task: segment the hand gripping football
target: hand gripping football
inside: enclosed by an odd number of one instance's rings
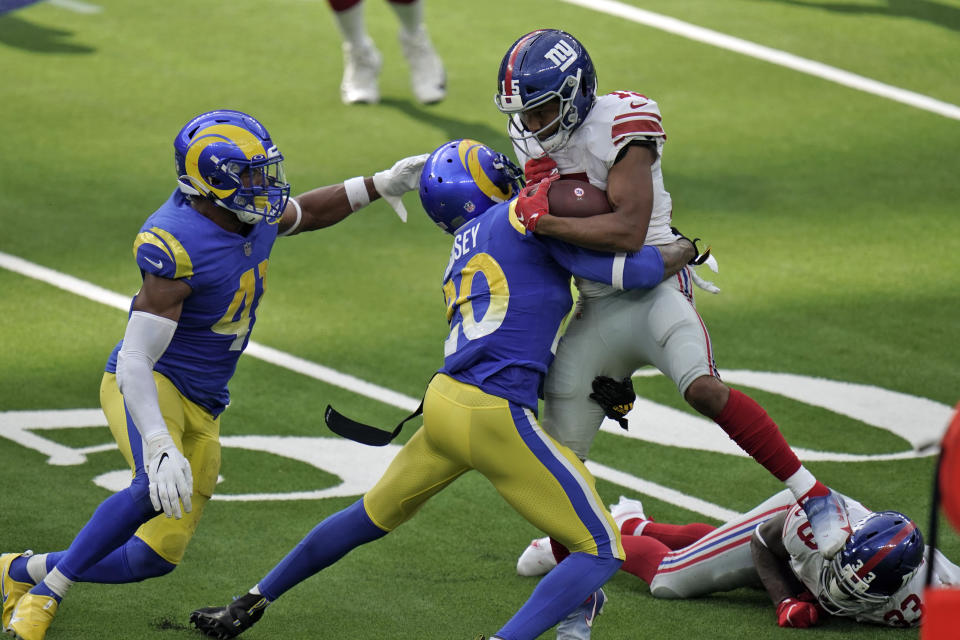
[[[612,208],[607,199],[606,192],[584,181],[569,179],[561,179],[552,183],[548,192],[549,214],[561,217],[585,217],[612,212]]]

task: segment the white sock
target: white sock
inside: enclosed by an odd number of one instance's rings
[[[413,36],[420,30],[423,25],[423,0],[417,0],[407,4],[402,4],[390,2],[390,6],[396,14],[401,24],[401,27],[408,36]]]
[[[349,9],[342,11],[334,12],[335,19],[338,27],[344,40],[354,46],[364,46],[369,39],[365,28],[364,9],[364,3],[361,1]]]
[[[27,560],[26,569],[34,583],[37,584],[43,580],[47,576],[46,561],[47,554],[31,555]]]
[[[248,592],[254,595],[262,595],[262,594],[259,588],[259,584],[257,584]]]
[[[50,571],[43,580],[44,584],[54,593],[60,597],[63,598],[69,588],[73,585],[73,581],[67,579],[56,567]]]
[[[816,478],[802,465],[795,473],[785,480],[785,485],[790,489],[794,496],[798,501],[808,492],[813,488],[816,483]]]

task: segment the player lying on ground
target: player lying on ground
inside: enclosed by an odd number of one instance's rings
[[[660,523],[646,517],[640,501],[623,497],[610,509],[621,531],[627,558],[621,568],[649,583],[652,596],[659,598],[692,598],[748,586],[763,586],[771,596],[780,626],[806,628],[819,623],[826,614],[852,618],[858,621],[900,627],[917,626],[921,620],[928,550],[915,523],[903,514],[893,511],[872,512],[851,498],[842,495],[853,523],[853,534],[832,560],[825,560],[818,551],[807,517],[788,491],[780,492],[745,514],[718,527],[703,523],[680,525]],[[550,570],[556,561],[548,538],[534,540],[521,556],[516,569],[520,575],[539,575]],[[960,568],[937,551],[935,555],[934,584],[960,585]]]
[[[517,221],[515,195],[520,173],[505,157],[470,139],[445,143],[429,157],[421,179],[421,200],[428,215],[455,239],[442,281],[450,332],[444,343],[444,365],[429,382],[423,405],[423,425],[402,447],[381,479],[359,501],[323,520],[248,593],[226,606],[194,611],[190,620],[209,637],[232,638],[259,621],[268,605],[294,586],[341,559],[350,550],[384,536],[414,516],[426,501],[470,470],[480,471],[512,506],[532,524],[562,542],[572,553],[537,586],[530,598],[494,636],[503,640],[532,640],[570,614],[615,573],[623,558],[619,531],[596,492],[594,479],[574,453],[541,431],[536,418],[538,395],[559,327],[572,306],[569,282],[571,272],[627,287],[653,287],[688,262],[694,253],[692,243],[681,241],[658,249],[650,247],[622,259],[533,235]],[[339,633],[354,638],[357,632]]]
[[[356,177],[292,197],[283,172],[283,156],[261,123],[244,112],[217,109],[192,118],[173,139],[178,185],[163,205],[148,217],[133,241],[133,252],[143,286],[132,301],[126,332],[109,357],[100,386],[101,405],[119,449],[133,472],[130,486],[103,501],[66,550],[38,555],[13,553],[0,556],[0,584],[3,598],[2,623],[6,631],[23,640],[42,640],[68,588],[75,582],[131,583],[168,574],[179,564],[216,484],[220,463],[220,416],[231,400],[228,385],[253,328],[274,242],[279,237],[329,227],[382,196],[405,218],[400,195],[416,187],[425,156],[406,158],[371,177]],[[23,519],[28,524],[40,513]]]

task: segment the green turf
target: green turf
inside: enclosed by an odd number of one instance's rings
[[[669,139],[662,164],[678,227],[711,243],[720,263],[721,296],[698,296],[721,369],[784,372],[872,385],[953,405],[957,400],[960,222],[956,151],[960,146],[960,122],[588,9],[546,0],[428,1],[430,33],[448,69],[449,98],[428,108],[412,102],[392,14],[383,2],[367,2],[369,30],[385,55],[381,105],[346,107],[339,102],[340,40],[325,2],[300,0],[137,3],[103,0],[100,14],[79,14],[45,2],[0,17],[4,154],[0,160],[0,250],[129,296],[140,286],[130,247],[138,227],[174,188],[171,138],[189,117],[217,106],[247,110],[264,121],[282,150],[295,193],[388,167],[401,156],[429,151],[447,139],[468,136],[508,151],[503,118],[491,104],[500,57],[518,35],[543,25],[565,28],[583,40],[598,67],[601,91],[634,89],[659,101]],[[409,195],[406,226],[381,201],[327,231],[278,241],[253,340],[416,398],[440,362],[446,329],[439,283],[450,245]],[[517,555],[537,532],[509,509],[483,478],[472,474],[457,482],[396,533],[351,555],[280,599],[249,638],[468,638],[500,628],[536,584],[513,573]],[[953,103],[960,104],[960,3],[956,0],[634,0],[631,4]],[[185,625],[193,607],[224,603],[251,586],[318,521],[357,499],[345,497],[315,501],[212,502],[180,568],[167,578],[126,586],[78,585],[64,602],[48,639],[200,637]],[[0,269],[0,411],[96,408],[103,361],[124,330],[124,312]],[[107,494],[92,478],[124,467],[116,451],[90,453],[83,465],[49,465],[46,455],[0,436],[0,550],[64,548]],[[689,602],[656,601],[636,578],[620,573],[607,586],[611,600],[595,631],[596,639],[785,638],[763,593],[745,589]],[[320,415],[327,403],[367,421],[390,425],[404,410],[245,356],[232,383],[234,402],[223,418],[223,435],[324,436]],[[599,434],[591,454],[595,461],[733,510],[749,509],[782,486],[750,459]],[[873,507],[901,509],[927,528],[933,458],[904,461],[806,464],[819,478]],[[844,416],[763,391],[739,387],[760,400],[796,447],[861,454],[903,451],[902,439]],[[224,450],[222,494],[304,491],[337,485],[336,475],[281,456],[229,447]],[[804,638],[917,638],[916,631],[892,632],[834,619]],[[90,447],[112,441],[104,426],[37,432],[64,447]],[[651,401],[690,412],[664,378],[637,378],[637,390]],[[639,496],[659,521],[715,520],[654,497]],[[598,490],[611,502],[631,491],[601,479]],[[960,537],[947,531],[943,549],[960,560]]]

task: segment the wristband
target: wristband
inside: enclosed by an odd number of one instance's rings
[[[370,203],[370,198],[365,185],[365,179],[361,176],[357,176],[349,179],[343,182],[347,197],[351,206],[351,211],[356,211],[366,206]]]
[[[300,225],[302,218],[302,208],[300,204],[295,198],[292,197],[287,200],[295,207],[297,214],[296,219],[292,225],[288,229],[283,232],[278,234],[279,237],[288,236],[294,234]]]

